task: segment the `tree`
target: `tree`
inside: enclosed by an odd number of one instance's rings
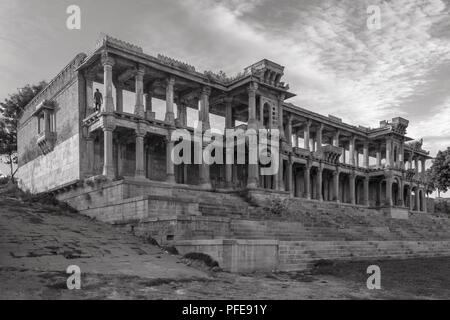
[[[431,173],[431,181],[433,185],[438,191],[438,196],[440,196],[440,192],[447,192],[448,189],[450,189],[450,147],[447,147],[447,149],[443,151],[439,151],[436,156],[430,169]]]
[[[0,102],[0,161],[1,161],[10,166],[10,176],[13,180],[17,169],[14,170],[14,165],[18,163],[17,150],[17,132],[19,120],[26,106],[47,84],[44,80],[34,85],[26,85],[25,87],[18,89],[18,92],[12,94],[2,102]]]

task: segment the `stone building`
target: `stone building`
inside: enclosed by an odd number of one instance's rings
[[[380,122],[377,128],[349,125],[333,115],[325,116],[285,102],[294,95],[283,81],[284,67],[274,62],[264,59],[249,66],[241,73],[234,77],[208,72],[200,73],[192,66],[162,55],[152,56],[144,53],[141,47],[104,35],[90,54],[79,54],[29,103],[20,120],[18,136],[19,169],[17,174],[21,187],[35,193],[47,191],[64,193],[70,188],[82,188],[83,183],[100,179],[112,183],[127,181],[147,186],[167,184],[174,188],[222,192],[247,190],[271,195],[376,208],[395,216],[404,216],[413,211],[426,212],[426,196],[425,163],[430,157],[428,152],[422,149],[422,143],[405,136],[409,121],[400,117]],[[279,169],[277,175],[263,176],[259,174],[258,165],[238,164],[186,164],[174,165],[169,156],[175,142],[170,139],[172,131],[183,128],[193,133],[192,114],[208,128],[213,116],[227,128],[280,129]],[[101,84],[104,102],[99,112],[94,111],[93,91],[95,84]],[[165,101],[165,113],[163,119],[156,116],[154,108],[156,100]],[[133,106],[126,105],[125,95],[131,93],[134,97]]]

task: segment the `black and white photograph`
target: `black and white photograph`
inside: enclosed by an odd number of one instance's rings
[[[450,0],[0,0],[0,300],[143,300],[147,303],[168,299],[165,309],[175,319],[261,319],[278,315],[277,301],[299,306],[302,300],[450,300]]]

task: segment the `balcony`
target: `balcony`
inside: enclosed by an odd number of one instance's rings
[[[43,131],[38,134],[37,140],[37,144],[39,147],[43,155],[44,154],[45,155],[53,151],[56,140],[56,132],[44,131]]]
[[[310,156],[310,151],[307,149],[302,148],[298,147],[293,147],[293,153],[299,157],[306,158]]]
[[[320,152],[316,152],[316,156],[320,157],[326,162],[330,163],[335,164],[339,163],[339,159],[343,152],[343,150],[341,147],[337,147],[332,145],[323,145]]]

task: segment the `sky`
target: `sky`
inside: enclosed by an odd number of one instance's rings
[[[431,156],[450,145],[450,0],[252,0],[248,1],[234,0],[219,1],[209,0],[136,0],[132,1],[100,0],[91,1],[39,0],[0,0],[0,99],[26,84],[51,79],[79,52],[90,52],[101,32],[141,46],[146,53],[153,55],[160,53],[194,65],[197,70],[222,70],[229,75],[237,74],[247,66],[265,57],[286,67],[283,79],[297,96],[287,101],[325,115],[332,114],[351,124],[377,127],[380,121],[399,116],[409,119],[408,136],[424,139],[424,148],[431,151]],[[65,24],[69,15],[65,12],[69,5],[78,5],[81,10],[81,30],[69,30]],[[379,10],[379,28],[370,28],[367,21],[375,16],[368,6],[376,6]]]

